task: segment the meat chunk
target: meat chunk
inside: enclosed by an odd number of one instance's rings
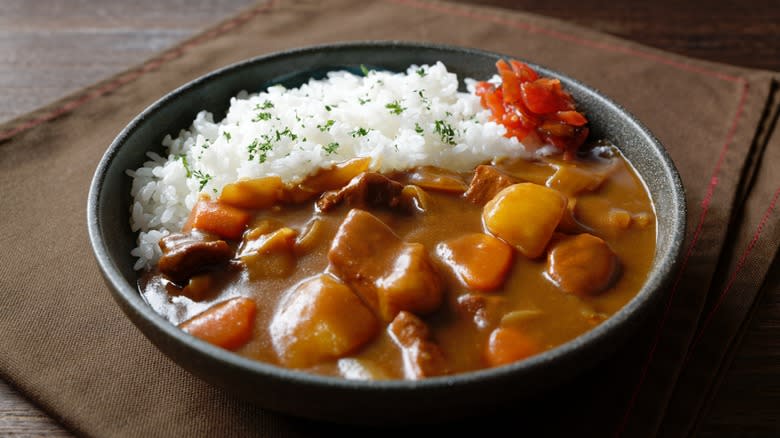
[[[505,174],[493,166],[487,165],[479,165],[476,169],[470,185],[464,194],[465,199],[477,205],[483,205],[492,199],[503,189],[517,182],[515,179]]]
[[[327,360],[337,359],[353,352],[371,340],[379,332],[379,325],[376,317],[347,285],[326,274],[321,274],[303,282],[284,297],[271,322],[269,329],[274,348],[284,366],[300,368],[311,366]]]
[[[615,281],[619,268],[618,258],[604,240],[590,234],[585,233],[573,236],[567,236],[559,239],[553,244],[548,256],[547,274],[560,288],[566,292],[578,295],[595,295],[608,287]]]
[[[423,314],[436,310],[442,302],[443,284],[422,244],[403,242],[388,226],[370,213],[353,208],[339,228],[332,242],[328,255],[330,270],[353,288],[370,307],[385,321],[391,321],[400,311],[405,310]]]
[[[447,373],[443,354],[440,348],[432,338],[429,328],[420,318],[409,312],[401,311],[388,326],[388,332],[395,343],[401,348],[404,360],[404,374],[407,379],[418,379]]]
[[[482,294],[468,293],[458,297],[457,302],[457,309],[458,313],[467,317],[473,321],[479,330],[483,330],[497,326],[500,322],[506,306],[506,299],[499,296],[487,296]]]
[[[343,203],[353,208],[382,207],[403,209],[402,195],[403,185],[378,173],[364,172],[353,178],[346,186],[339,190],[324,193],[316,203],[320,211],[326,212]]]
[[[188,233],[174,233],[162,238],[159,245],[163,253],[158,262],[158,268],[162,273],[176,283],[184,283],[192,276],[210,269],[226,262],[233,256],[233,252],[226,242],[210,235],[196,232]]]

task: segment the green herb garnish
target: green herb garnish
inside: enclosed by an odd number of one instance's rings
[[[322,132],[326,132],[331,127],[334,125],[335,121],[329,119],[325,124],[321,125],[317,125],[317,128]]]
[[[267,152],[273,149],[273,145],[270,140],[267,136],[263,136],[265,141],[261,144],[257,138],[251,144],[247,146],[250,161],[257,157],[259,162],[260,163],[264,163],[267,159]]]
[[[368,98],[364,99],[362,98],[358,98],[360,105],[364,105],[369,102],[370,102],[370,99]]]
[[[187,158],[185,154],[182,154],[177,157],[182,160],[182,164],[186,172],[186,177],[189,178],[193,175],[190,168],[188,162]]]
[[[364,76],[368,76],[370,71],[365,65],[361,64],[360,67],[360,69]]]
[[[362,128],[364,127],[359,127],[350,132],[349,135],[355,138],[359,136],[365,136],[369,133],[370,129]]]
[[[199,182],[199,191],[202,191],[203,189],[213,178],[212,176],[199,170],[193,170],[192,174]]]
[[[415,132],[419,134],[423,134],[424,130],[423,129],[419,124],[420,123],[415,122]]]
[[[274,104],[269,100],[265,100],[262,105],[260,104],[256,105],[255,110],[260,110],[269,109],[274,107]]]
[[[232,137],[230,132],[226,131],[224,131],[223,134],[223,135],[226,139],[229,143]]]
[[[436,120],[434,130],[440,137],[442,142],[446,144],[452,145],[456,145],[454,138],[455,132],[452,126],[443,120]]]
[[[252,119],[253,122],[257,122],[263,120],[268,121],[266,120],[270,120],[272,116],[271,113],[267,112],[262,112],[257,114],[255,118]]]
[[[426,76],[427,72],[426,72],[425,68],[421,67],[417,69],[416,72],[420,77],[422,77]]]
[[[327,145],[323,147],[326,153],[331,154],[335,153],[339,147],[339,143],[335,142],[332,142]]]
[[[285,127],[285,129],[281,132],[277,130],[275,132],[276,141],[280,141],[282,136],[287,136],[291,139],[289,140],[295,141],[296,140],[298,136],[292,132],[289,128],[290,127]]]
[[[431,109],[430,104],[430,99],[424,95],[424,91],[422,90],[417,90],[418,95],[420,98],[421,102],[425,105],[426,109],[430,110]]]
[[[397,100],[392,102],[385,105],[386,108],[389,109],[391,114],[400,115],[406,108],[401,106],[400,102]]]

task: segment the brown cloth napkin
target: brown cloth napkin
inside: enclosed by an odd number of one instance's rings
[[[690,214],[682,263],[663,303],[631,339],[612,356],[567,385],[483,417],[439,426],[395,430],[390,433],[474,431],[481,434],[497,428],[524,433],[642,436],[658,434],[679,435],[691,432],[716,378],[717,371],[757,295],[779,246],[778,212],[780,136],[774,126],[777,118],[776,74],[690,60],[549,19],[522,13],[420,0],[268,1],[166,52],[144,65],[0,127],[0,368],[0,375],[76,434],[88,436],[305,436],[345,431],[376,434],[381,431],[305,421],[268,412],[240,400],[189,375],[165,357],[124,317],[102,282],[87,239],[84,207],[91,175],[110,141],[137,113],[170,90],[209,71],[249,57],[300,46],[348,40],[397,40],[428,41],[487,49],[550,66],[602,91],[640,118],[666,146],[682,176]]]

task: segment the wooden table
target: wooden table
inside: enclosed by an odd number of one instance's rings
[[[5,121],[125,69],[193,34],[202,28],[251,4],[253,0],[141,0],[125,1],[77,0],[0,0],[0,121]],[[552,16],[684,55],[749,67],[780,70],[780,6],[776,0],[755,0],[740,2],[735,0],[624,2],[604,3],[596,0],[573,0],[550,2],[527,0],[493,0],[480,2],[460,0],[465,3],[484,3]],[[775,281],[762,298],[729,367],[722,376],[723,382],[706,414],[702,436],[768,436],[780,433],[780,289]],[[57,422],[43,413],[4,382],[0,381],[0,436],[71,436]]]

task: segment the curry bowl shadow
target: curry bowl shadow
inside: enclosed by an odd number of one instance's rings
[[[651,270],[639,293],[614,315],[585,334],[542,354],[502,367],[421,380],[357,381],[308,374],[251,360],[196,339],[174,326],[148,306],[137,289],[138,273],[133,270],[135,260],[130,254],[137,236],[129,229],[131,179],[124,171],[141,167],[149,150],[162,153],[162,137],[188,127],[201,109],[211,111],[216,121],[224,116],[231,97],[243,90],[258,92],[273,84],[296,86],[312,77],[321,78],[329,71],[340,69],[359,71],[361,65],[393,71],[403,71],[411,64],[429,64],[441,61],[460,78],[487,78],[493,75],[499,54],[465,48],[398,42],[361,42],[303,48],[251,59],[210,73],[167,94],[136,117],[114,140],[98,165],[90,188],[87,213],[90,240],[99,266],[113,297],[128,317],[163,353],[194,375],[264,408],[303,417],[350,423],[378,423],[444,420],[488,410],[487,397],[499,405],[522,394],[528,396],[561,384],[574,377],[572,370],[582,370],[609,356],[634,331],[651,308],[657,305],[679,261],[686,220],[684,192],[677,172],[665,149],[639,121],[605,96],[575,80],[529,62],[540,74],[560,79],[590,119],[591,138],[606,138],[616,144],[644,181],[653,202],[657,218],[656,249]]]

